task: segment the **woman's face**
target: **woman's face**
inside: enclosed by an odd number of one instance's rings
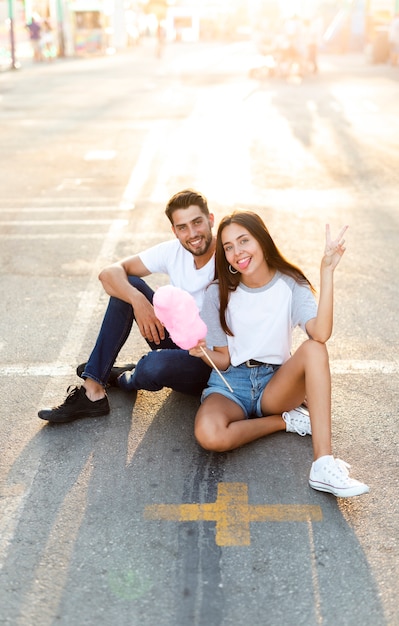
[[[221,239],[227,262],[235,269],[241,273],[243,282],[246,283],[245,278],[256,277],[260,277],[260,274],[267,270],[267,266],[261,246],[255,238],[244,226],[236,223],[232,223],[224,228],[221,234]]]

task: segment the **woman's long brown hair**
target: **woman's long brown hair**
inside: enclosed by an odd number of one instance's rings
[[[287,261],[278,249],[269,233],[268,229],[259,215],[250,211],[235,211],[235,212],[222,218],[217,231],[215,259],[215,278],[219,283],[220,311],[219,315],[221,325],[226,334],[232,336],[233,334],[227,324],[226,317],[226,310],[228,303],[230,292],[235,291],[240,283],[241,273],[232,274],[229,270],[229,267],[222,242],[222,233],[225,228],[233,223],[240,224],[257,240],[261,247],[269,268],[278,270],[283,274],[290,276],[298,283],[308,285],[312,292],[315,291],[312,285],[305,275],[298,267]]]

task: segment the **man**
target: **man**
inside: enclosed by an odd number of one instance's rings
[[[96,417],[109,414],[110,409],[106,391],[107,383],[127,390],[145,389],[153,392],[168,386],[174,390],[194,395],[199,394],[206,385],[211,369],[200,359],[191,356],[174,344],[161,322],[157,319],[152,305],[153,291],[142,278],[156,272],[168,274],[171,284],[191,292],[201,310],[204,290],[214,277],[214,262],[215,240],[212,231],[214,216],[209,211],[206,198],[195,190],[187,189],[172,196],[167,205],[165,211],[176,239],[162,243],[107,267],[100,273],[99,278],[110,299],[96,343],[88,361],[77,368],[77,372],[84,380],[82,387],[67,388],[69,393],[63,404],[53,408],[39,410],[39,418],[55,423],[63,423],[86,417]],[[151,349],[138,363],[121,368],[113,368],[114,363],[131,330],[134,319]]]
[[[39,22],[32,16],[30,24],[25,25],[29,32],[29,35],[32,47],[34,61],[38,62],[43,60],[42,52],[41,31],[41,27]]]

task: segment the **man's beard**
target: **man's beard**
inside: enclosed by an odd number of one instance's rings
[[[209,249],[212,243],[212,239],[213,239],[211,232],[210,234],[204,237],[202,246],[199,248],[192,249],[190,245],[184,245],[185,249],[189,251],[193,256],[201,256],[205,254]]]

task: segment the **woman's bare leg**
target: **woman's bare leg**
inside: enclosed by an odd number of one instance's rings
[[[311,419],[314,460],[322,456],[332,454],[331,447],[331,379],[327,349],[325,345],[309,339],[303,343],[289,360],[280,369],[273,377],[265,389],[262,399],[262,409],[264,413],[281,414],[282,411],[290,410],[299,404],[305,395]]]
[[[281,414],[298,406],[306,395],[308,407],[311,419],[314,459],[331,454],[331,380],[328,355],[325,345],[309,339],[303,343],[289,360],[279,370],[268,384],[262,398],[262,410],[267,417],[246,419],[242,410],[236,403],[219,394],[213,394],[207,397],[198,411],[195,423],[195,436],[202,447],[219,452],[231,450],[262,437],[287,428]]]
[[[275,416],[246,419],[243,411],[239,405],[220,394],[214,393],[207,397],[201,405],[197,413],[195,421],[195,435],[198,442],[203,448],[214,451],[221,452],[232,450],[252,441],[281,430],[285,430],[286,426],[281,416]]]

